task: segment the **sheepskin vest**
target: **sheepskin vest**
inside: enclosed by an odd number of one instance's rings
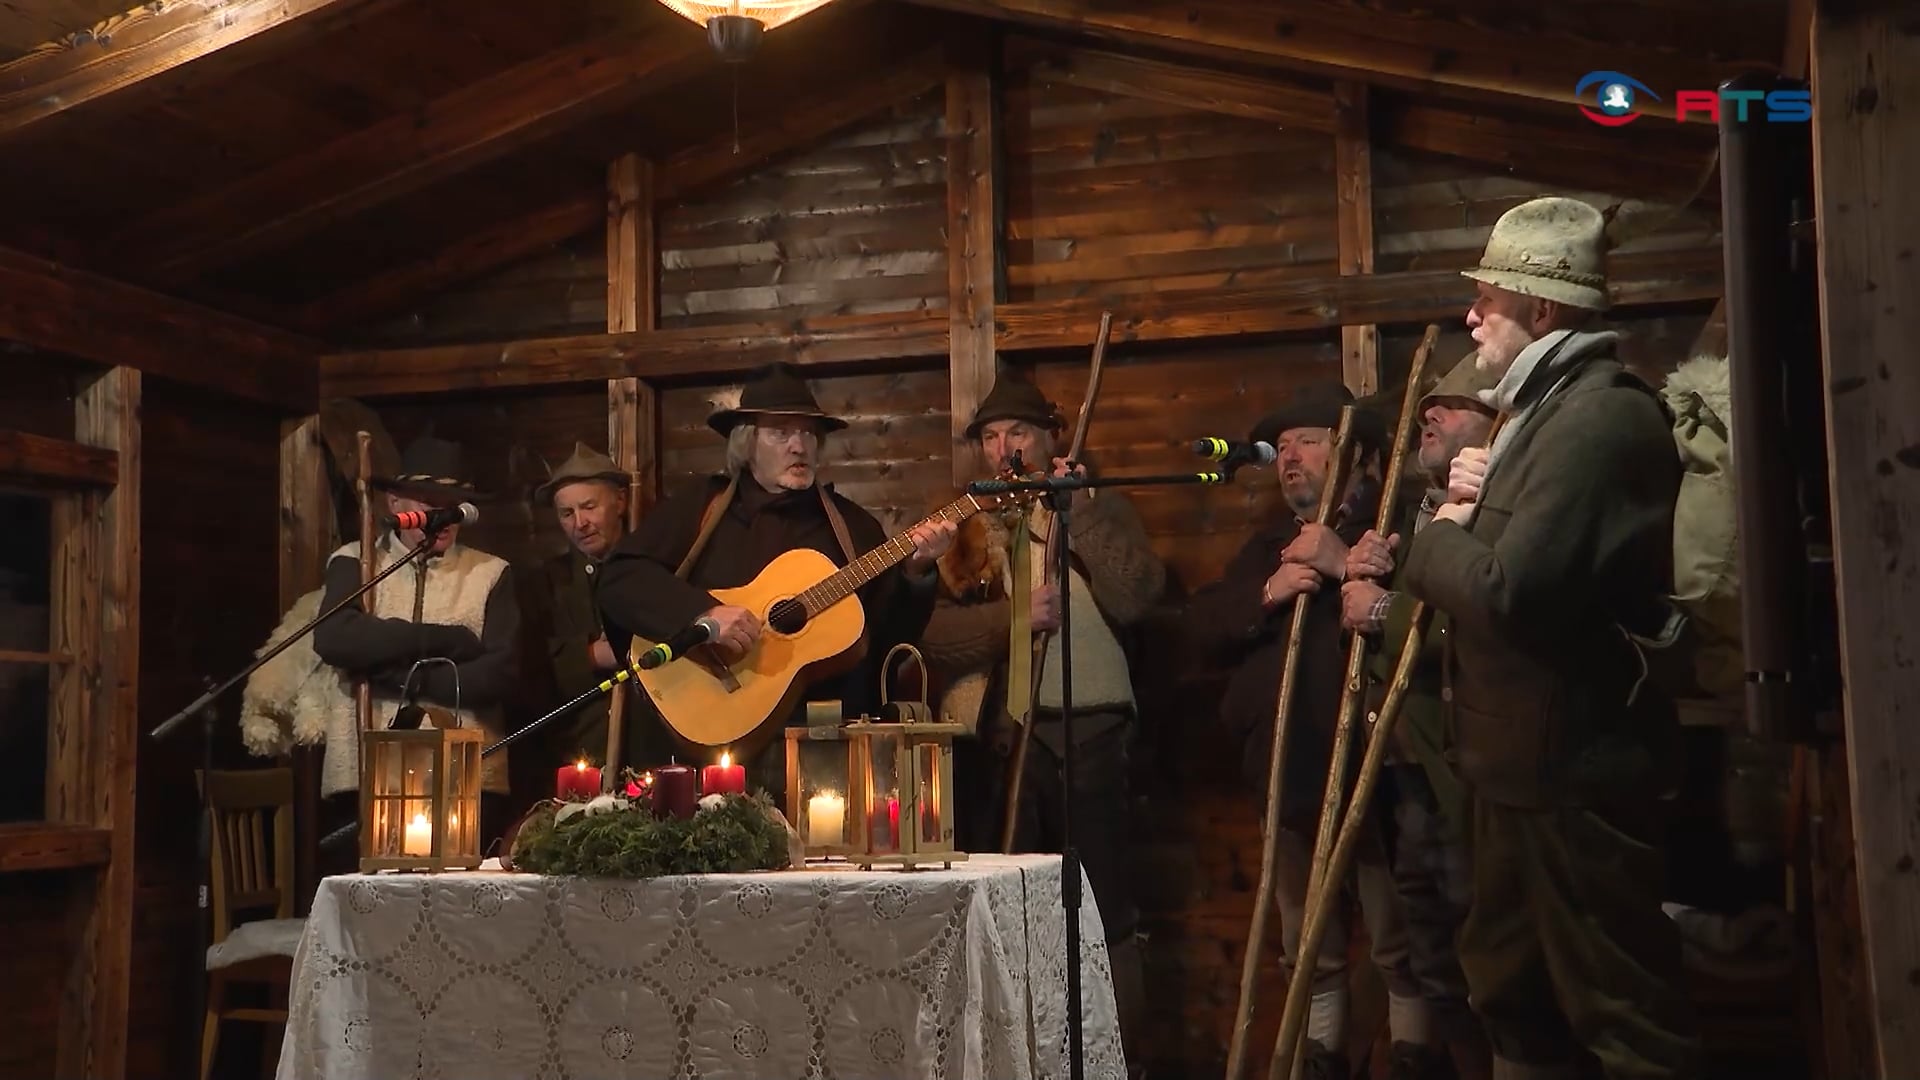
[[[292,742],[326,745],[321,786],[323,795],[357,790],[359,737],[352,681],[344,673],[319,661],[307,636],[256,671],[249,681],[243,704],[242,732],[251,751],[264,756],[284,753]],[[479,636],[484,633],[486,598],[508,566],[503,560],[457,543],[428,564],[420,600],[419,622],[465,626]],[[417,570],[404,567],[372,590],[374,616],[414,622]],[[318,614],[320,592],[314,591],[293,606],[260,651],[270,648]],[[485,759],[482,774],[484,791],[508,792],[507,750]],[[482,728],[492,743],[505,735],[496,717],[483,717],[464,706],[456,712],[462,726]],[[371,698],[374,723],[383,725],[403,701],[402,696],[376,688]],[[384,570],[404,555],[383,542],[377,551],[375,573]],[[360,547],[357,541],[342,546],[330,557],[359,559]]]

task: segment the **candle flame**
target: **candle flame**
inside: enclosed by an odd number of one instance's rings
[[[416,826],[429,827],[429,823],[425,814],[416,814],[413,819],[412,824]]]
[[[730,754],[727,752],[723,752],[719,762],[722,769],[728,768],[730,761]]]
[[[586,763],[583,758],[577,761],[576,766],[576,770],[583,773],[586,767]]]

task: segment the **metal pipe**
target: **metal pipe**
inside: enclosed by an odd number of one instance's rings
[[[1807,349],[1805,327],[1818,321],[1807,311],[1810,287],[1794,264],[1793,211],[1804,195],[1794,162],[1807,156],[1808,124],[1769,121],[1764,103],[1753,99],[1743,111],[1726,102],[1719,123],[1730,393],[1733,416],[1730,438],[1736,477],[1737,561],[1740,580],[1747,716],[1750,732],[1765,740],[1804,737],[1808,713],[1799,692],[1807,675],[1808,551],[1795,451],[1806,442],[1792,430],[1795,411],[1789,389],[1789,371],[1819,371],[1818,353]],[[1723,82],[1722,91],[1757,92],[1805,88],[1794,81],[1767,74],[1748,74]]]

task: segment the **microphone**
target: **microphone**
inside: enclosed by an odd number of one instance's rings
[[[405,511],[384,518],[385,523],[397,530],[419,529],[425,533],[434,534],[454,525],[471,525],[479,520],[479,510],[471,503],[463,503],[456,507],[431,509],[427,511]]]
[[[1196,440],[1191,444],[1195,453],[1213,460],[1233,465],[1250,464],[1269,464],[1276,460],[1277,452],[1270,443],[1263,441],[1248,443],[1210,437]]]
[[[718,636],[720,629],[718,622],[710,616],[703,616],[664,642],[656,645],[641,656],[635,665],[642,670],[649,670],[659,667],[698,646],[712,641]]]

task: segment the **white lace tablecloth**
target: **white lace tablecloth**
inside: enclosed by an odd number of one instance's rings
[[[279,1080],[510,1080],[714,1080],[725,1077],[892,1080],[922,1077],[1017,1080],[1067,1077],[1066,946],[1059,857],[977,855],[949,870],[822,869],[616,881],[488,872],[333,876],[322,881],[296,960]],[[1089,1080],[1125,1080],[1109,964],[1093,892],[1082,884],[1083,1039]]]

